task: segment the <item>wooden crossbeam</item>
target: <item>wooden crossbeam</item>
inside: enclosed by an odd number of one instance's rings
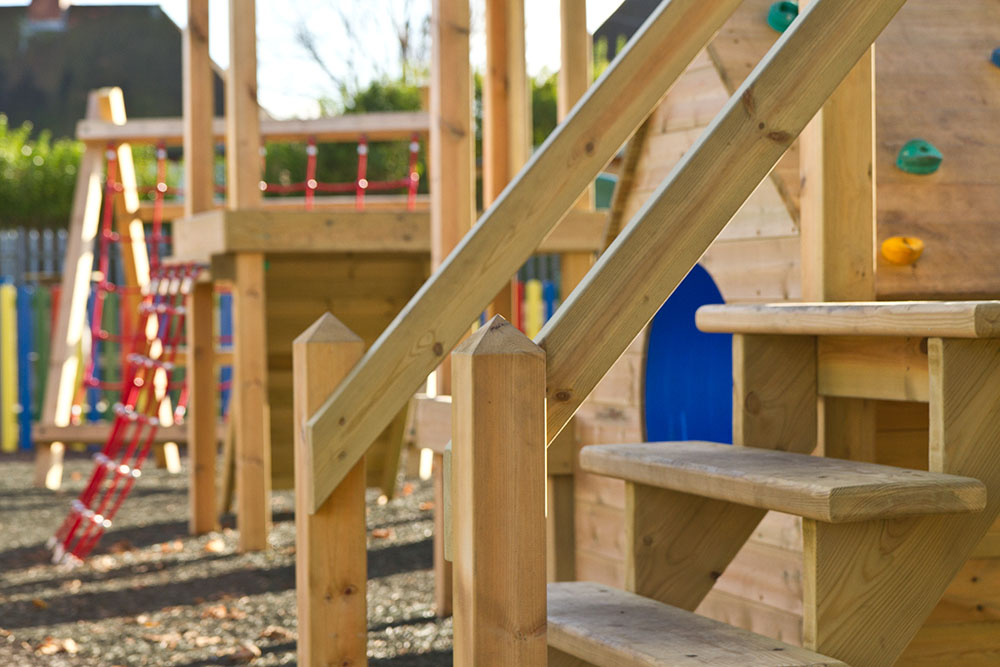
[[[320,143],[347,142],[356,141],[362,134],[371,141],[407,140],[415,133],[426,135],[429,131],[429,116],[425,111],[404,112],[375,112],[314,119],[292,119],[288,120],[260,119],[261,135],[265,140],[275,142],[301,142],[313,136]],[[132,120],[125,124],[119,125],[95,119],[83,119],[77,123],[76,138],[88,144],[103,146],[109,143],[157,144],[162,141],[168,145],[181,145],[183,137],[183,120],[179,118],[146,118]],[[216,117],[212,122],[213,141],[222,141],[225,137],[225,120]]]
[[[315,508],[326,498],[398,410],[464,334],[486,304],[538,246],[656,104],[713,33],[738,4],[736,0],[671,0],[658,8],[611,67],[601,77],[472,230],[390,326],[326,404],[309,421],[309,438],[315,452],[311,494]]]

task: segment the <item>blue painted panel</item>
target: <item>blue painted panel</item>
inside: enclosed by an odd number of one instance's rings
[[[732,443],[732,347],[730,334],[709,334],[698,331],[695,325],[695,311],[702,305],[724,303],[722,296],[708,272],[697,264],[654,317],[649,335],[645,375],[645,420],[648,441],[703,440]]]

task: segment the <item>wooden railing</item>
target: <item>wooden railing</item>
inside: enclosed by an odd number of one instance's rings
[[[436,272],[419,291],[320,410],[308,422],[308,435],[312,449],[311,476],[303,481],[314,508],[318,508],[359,459],[395,413],[410,397],[431,371],[438,366],[493,297],[541,243],[627,139],[661,99],[679,75],[740,2],[736,0],[672,0],[661,5],[640,30],[623,53],[600,78]]]
[[[616,240],[537,338],[547,353],[548,439],[554,438],[607,370],[655,312],[905,1],[821,0],[811,4],[748,77],[710,127]],[[657,103],[680,72],[738,4],[730,0],[673,0],[663,3],[625,50],[391,325],[309,423],[312,483],[307,492],[317,508],[361,456],[389,419],[452,348],[493,295],[533,251],[606,162]]]

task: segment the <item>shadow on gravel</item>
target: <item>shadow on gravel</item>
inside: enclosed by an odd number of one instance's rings
[[[267,570],[255,569],[242,569],[205,578],[198,578],[174,583],[100,592],[80,593],[49,598],[47,609],[39,610],[31,600],[26,600],[0,605],[0,618],[4,619],[4,628],[8,630],[39,625],[53,626],[57,624],[135,615],[168,607],[194,605],[228,596],[238,597],[291,590],[295,587],[294,568],[290,565]]]
[[[430,538],[417,542],[382,548],[368,553],[368,575],[369,579],[385,577],[403,572],[429,569],[433,567],[433,543]]]
[[[30,599],[0,605],[0,618],[4,619],[3,626],[7,629],[102,619],[121,616],[131,616],[172,606],[194,605],[228,595],[243,596],[292,590],[295,584],[293,564],[269,569],[241,569],[207,578],[199,578],[171,583],[108,591],[67,594],[47,598],[48,608],[40,611]],[[369,577],[376,578],[417,570],[431,569],[433,563],[432,541],[425,541],[389,547],[369,554]],[[134,566],[120,568],[112,573],[95,573],[87,575],[91,581],[110,579],[136,574]],[[169,564],[168,568],[192,562],[183,561]],[[233,557],[226,554],[206,558],[215,559]],[[65,579],[82,578],[69,573]],[[52,586],[56,581],[48,580],[43,585]],[[41,550],[43,562],[48,552]]]
[[[221,554],[205,554],[193,559],[185,559],[164,557],[155,561],[130,564],[106,571],[88,571],[68,570],[61,576],[47,578],[43,580],[5,586],[2,591],[9,596],[36,590],[58,589],[62,584],[72,581],[78,581],[84,584],[99,582],[105,582],[124,577],[140,576],[152,572],[161,572],[181,567],[197,567],[204,563],[238,558],[239,553],[223,553]]]
[[[427,653],[403,655],[392,658],[380,659],[374,659],[369,661],[369,667],[434,667],[452,664],[452,651],[432,651]]]

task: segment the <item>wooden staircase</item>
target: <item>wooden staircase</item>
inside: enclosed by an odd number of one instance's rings
[[[550,586],[550,624],[568,624],[574,631],[550,630],[550,646],[596,664],[688,664],[666,657],[658,661],[643,649],[641,657],[606,659],[622,641],[623,629],[609,620],[611,606],[618,605],[643,618],[677,611],[640,611],[650,598],[688,611],[697,607],[768,509],[803,517],[804,646],[856,666],[893,665],[1000,511],[1000,302],[843,303],[770,306],[709,306],[699,311],[698,322],[703,331],[734,332],[734,446],[702,442],[628,444],[584,447],[579,458],[582,469],[626,480],[627,588],[644,598],[616,597],[613,604],[592,588],[579,592],[582,609],[566,622],[565,597],[574,595],[572,586]],[[832,391],[838,396],[906,400],[925,395],[930,411],[929,472],[806,454],[817,446],[817,399]],[[926,352],[922,369],[918,358],[883,353],[906,337],[919,337]],[[669,632],[660,637],[663,651],[673,650],[687,634]],[[832,337],[850,353],[821,355]],[[824,443],[830,451],[851,452],[851,445]],[[916,392],[911,379],[923,377],[928,385]]]
[[[707,331],[734,331],[734,447],[704,443],[621,447],[584,453],[581,464],[627,478],[627,593],[578,583],[550,585],[545,623],[545,447],[557,437],[580,405],[876,38],[905,0],[814,0],[739,88],[718,117],[619,235],[532,343],[498,317],[457,348],[453,361],[452,482],[456,665],[546,665],[566,665],[893,665],[1000,510],[1000,303],[807,305],[703,310],[698,323]],[[333,506],[376,435],[463,336],[472,321],[552,228],[736,3],[731,0],[669,0],[660,6],[631,44],[332,393],[300,420],[301,479],[296,480],[300,509],[328,536],[339,535],[337,522],[319,520]],[[804,517],[804,650],[694,616],[697,607],[771,507]],[[908,471],[865,463],[808,458],[819,443],[818,400],[827,396],[929,401],[930,409],[929,471]],[[335,575],[311,572],[313,592],[340,585]],[[852,442],[823,442],[820,454],[852,453]],[[355,633],[355,652],[364,656],[363,635]],[[923,371],[913,360],[926,349]],[[363,563],[363,547],[350,557]]]

